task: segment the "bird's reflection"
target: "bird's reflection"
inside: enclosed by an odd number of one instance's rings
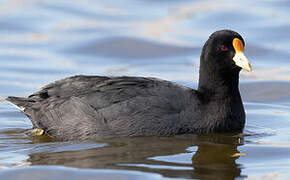
[[[237,149],[238,146],[243,144],[243,139],[237,135],[230,134],[222,135],[197,136],[192,135],[188,136],[166,137],[146,137],[124,138],[109,139],[101,142],[107,144],[107,146],[83,150],[69,151],[65,150],[56,152],[46,152],[30,153],[28,161],[33,165],[61,165],[82,168],[89,168],[137,170],[139,171],[157,173],[167,177],[192,178],[205,179],[233,179],[241,176],[241,167],[234,162],[241,154]],[[156,160],[154,157],[159,157],[182,154],[181,153],[192,153],[192,159],[188,162],[180,162]],[[189,152],[186,149],[197,146],[197,151]]]
[[[241,171],[240,167],[236,164],[235,160],[239,157],[240,153],[237,149],[237,145],[229,144],[219,144],[203,143],[205,144],[200,144],[197,151],[193,157],[192,160],[192,164],[194,168],[195,177],[202,178],[202,179],[206,178],[219,179],[234,179],[235,177],[239,177],[241,173]]]

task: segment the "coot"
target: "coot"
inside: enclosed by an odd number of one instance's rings
[[[245,122],[245,113],[238,86],[239,82],[239,73],[242,68],[250,71],[251,67],[243,52],[245,43],[242,37],[236,32],[229,30],[221,30],[213,33],[206,42],[203,47],[200,60],[198,91],[169,81],[147,77],[126,77],[87,76],[81,75],[66,78],[44,86],[41,90],[25,98],[21,97],[8,97],[6,100],[19,107],[31,120],[34,128],[52,137],[64,140],[85,140],[111,137],[132,136],[166,136],[189,133],[199,134],[206,133],[231,132],[242,132]]]

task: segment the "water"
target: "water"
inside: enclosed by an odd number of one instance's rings
[[[45,84],[70,75],[80,74],[153,76],[177,82],[193,88],[197,87],[199,59],[201,48],[204,42],[213,31],[226,28],[234,30],[242,34],[246,41],[246,54],[254,69],[251,73],[241,72],[241,90],[247,114],[247,124],[243,134],[220,134],[200,136],[188,135],[173,137],[156,137],[118,138],[93,142],[61,142],[45,137],[30,137],[31,122],[14,107],[6,102],[0,102],[0,179],[7,179],[121,179],[266,179],[287,179],[290,174],[290,23],[290,2],[281,0],[273,1],[268,0],[252,1],[191,1],[187,0],[175,1],[110,0],[102,1],[85,0],[81,1],[38,0],[2,0],[0,6],[0,96],[14,95],[25,96],[37,90]]]

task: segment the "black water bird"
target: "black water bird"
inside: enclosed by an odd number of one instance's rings
[[[245,44],[243,38],[236,32],[229,30],[221,30],[213,33],[205,43],[201,52],[198,91],[172,82],[154,78],[142,77],[126,77],[86,76],[80,75],[66,78],[44,86],[41,90],[25,98],[21,97],[8,97],[6,100],[14,104],[31,119],[34,128],[52,137],[64,140],[81,140],[127,136],[166,136],[190,133],[196,134],[226,132],[242,132],[245,122],[245,113],[239,90],[239,73],[241,69],[252,70],[249,62],[243,53]]]

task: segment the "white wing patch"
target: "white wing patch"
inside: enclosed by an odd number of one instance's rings
[[[18,109],[22,112],[26,111],[25,110],[25,107],[21,106],[18,106],[14,104],[13,103],[8,101],[8,102]]]

